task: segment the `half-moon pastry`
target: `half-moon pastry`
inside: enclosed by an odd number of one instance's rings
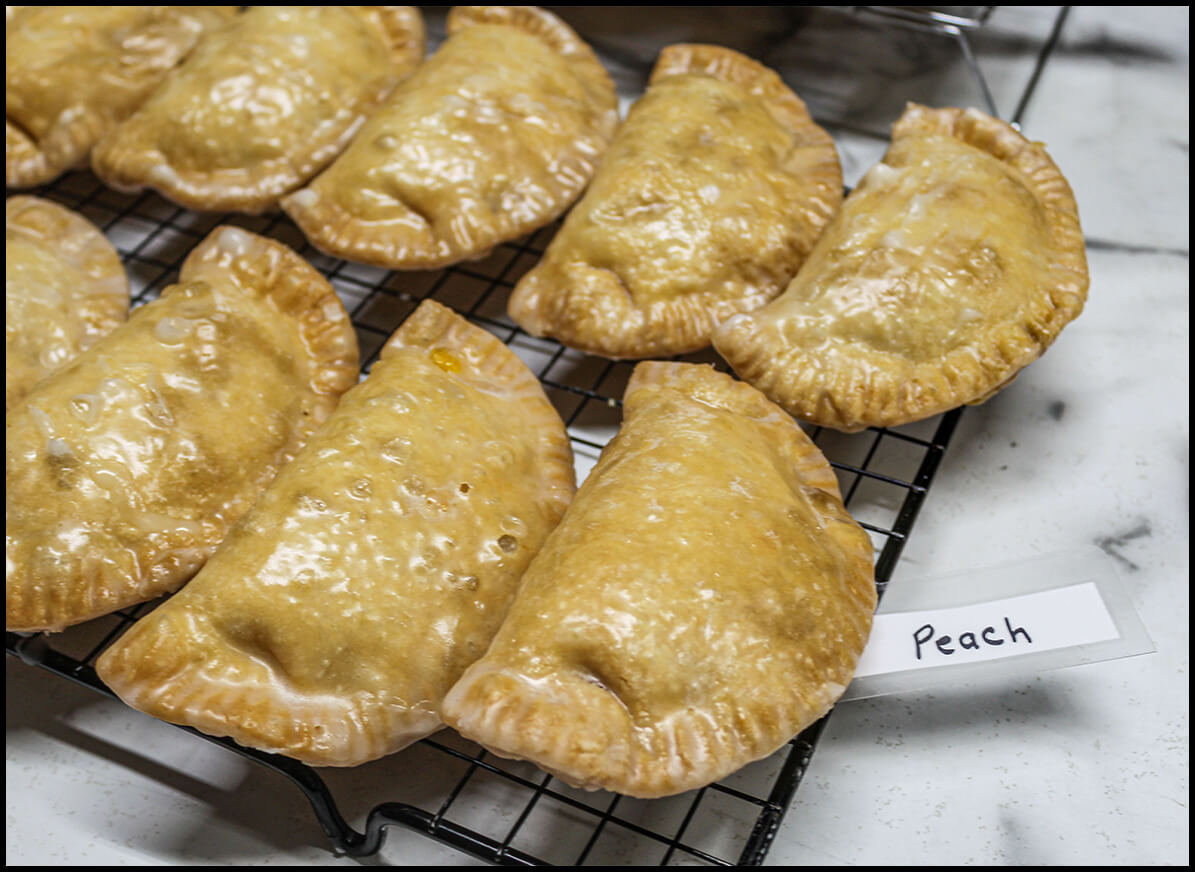
[[[132,312],[129,320],[34,388],[6,420],[6,628],[13,631],[56,630],[175,590],[194,574],[236,520],[332,410],[341,394],[358,379],[356,339],[346,312],[325,278],[284,245],[229,226],[215,229],[186,259],[178,282],[156,300]]]
[[[561,214],[586,185],[617,124],[616,94],[611,80],[591,49],[557,17],[536,7],[454,7],[447,20],[448,38],[429,60],[395,90],[384,106],[368,120],[347,150],[308,187],[285,197],[282,206],[314,245],[326,253],[367,264],[396,269],[430,269],[485,255],[496,245],[543,226]]]
[[[627,388],[622,429],[604,451],[558,527],[529,567],[510,611],[487,654],[471,666],[443,702],[444,721],[498,755],[529,760],[572,785],[650,798],[702,787],[775,750],[827,711],[847,686],[869,633],[876,597],[870,539],[843,508],[833,470],[793,420],[751,387],[699,364],[648,362],[638,365]]]
[[[6,410],[12,407],[38,382],[126,320],[129,306],[129,283],[119,256],[102,232],[83,216],[51,201],[31,196],[14,196],[6,200]]]
[[[571,452],[563,424],[528,368],[495,337],[429,300],[393,335],[366,380],[346,394],[337,412],[282,472],[190,585],[137,624],[99,659],[98,673],[126,702],[152,715],[317,765],[351,766],[392,752],[440,728],[439,702],[467,665],[483,653],[505,613],[523,570],[565,510],[574,490]]]
[[[28,187],[49,182],[66,170],[86,165],[89,152],[99,139],[140,105],[205,32],[218,27],[237,13],[238,7],[170,6],[6,6],[6,181],[9,186]]]
[[[520,280],[509,302],[510,317],[532,334],[550,336],[571,347],[613,358],[637,358],[685,353],[709,346],[711,330],[729,316],[758,308],[785,289],[842,200],[842,173],[832,138],[812,120],[802,102],[773,71],[736,52],[716,46],[676,44],[662,51],[646,93],[630,110],[583,198],[570,213],[539,264]]]
[[[1041,145],[1028,140],[1009,125],[977,111],[909,106],[895,126],[887,156],[862,179],[784,294],[762,309],[727,320],[715,333],[714,345],[741,376],[800,419],[846,431],[903,424],[988,398],[1042,353],[1084,306],[1088,285],[1085,248],[1074,198],[1064,177]]]
[[[275,206],[279,197],[307,182],[342,150],[365,119],[424,56],[423,20],[416,7],[312,6],[258,6],[249,9],[226,26],[205,36],[181,65],[135,113],[98,143],[92,154],[93,169],[108,185],[131,192],[150,186],[184,207],[197,210],[258,213]]]

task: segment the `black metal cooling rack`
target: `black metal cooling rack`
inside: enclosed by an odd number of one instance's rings
[[[648,801],[572,789],[530,765],[496,758],[447,730],[399,753],[418,757],[420,771],[437,773],[435,789],[385,797],[351,824],[329,783],[353,777],[342,772],[320,774],[305,765],[197,733],[287,777],[303,791],[335,851],[357,858],[377,854],[391,825],[414,829],[477,858],[508,865],[761,865],[826,726],[823,719],[774,754],[709,787],[669,799]],[[111,192],[88,173],[72,173],[36,193],[75,209],[100,226],[121,254],[134,289],[134,306],[149,301],[175,280],[185,255],[215,226],[227,222],[281,240],[301,253],[327,276],[346,304],[358,332],[364,373],[372,365],[384,341],[423,299],[435,298],[501,338],[536,373],[567,424],[578,461],[578,476],[584,476],[618,426],[622,392],[634,364],[590,357],[520,331],[505,314],[506,299],[518,278],[538,260],[555,228],[546,228],[522,240],[500,246],[483,260],[436,272],[396,273],[335,260],[313,249],[285,217],[212,216],[187,212],[150,193],[132,196]],[[881,594],[890,579],[959,418],[958,411],[917,424],[850,435],[818,429],[810,433],[837,472],[847,507],[872,537],[877,553],[876,575]],[[111,615],[53,636],[6,634],[7,653],[114,699],[92,669],[97,656],[151,604]],[[949,20],[896,7],[837,7],[822,14],[866,22],[894,22],[899,29],[953,42],[987,109],[997,115],[993,93],[975,59],[967,34],[987,21],[994,7],[941,7]],[[1067,7],[1062,7],[1039,41],[1037,60],[1015,91],[1014,123],[1020,118],[1065,19]],[[827,90],[821,103],[806,96],[815,116],[838,136],[860,133],[853,112]],[[726,367],[712,352],[684,357]],[[496,817],[480,811],[497,806],[504,812]]]

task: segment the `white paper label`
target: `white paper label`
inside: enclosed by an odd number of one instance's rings
[[[871,635],[857,667],[856,678],[932,667],[986,661],[1116,639],[1120,635],[1094,581],[1060,588],[961,607],[880,614],[875,619]]]

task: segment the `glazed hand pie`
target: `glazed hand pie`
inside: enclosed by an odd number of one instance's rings
[[[137,108],[206,31],[212,30],[236,14],[238,7],[156,6],[6,7],[6,178],[8,186],[27,187],[49,182],[66,170],[85,165],[94,143]]]
[[[784,290],[842,200],[842,175],[833,139],[811,119],[802,101],[771,70],[729,49],[702,45],[674,45],[662,51],[646,93],[631,109],[582,200],[569,214],[539,265],[520,280],[509,302],[510,316],[531,334],[550,336],[574,348],[616,359],[682,354],[709,346],[711,329],[731,315],[756,309]]]
[[[714,345],[742,377],[801,419],[847,431],[902,424],[988,398],[1046,350],[1065,325],[1081,313],[1088,287],[1085,248],[1072,191],[1046,151],[1006,124],[974,110],[932,109],[911,104],[897,124],[886,158],[863,178],[785,293],[763,309],[727,320],[715,333]]]
[[[345,395],[339,409],[276,480],[193,581],[119,640],[98,662],[99,675],[127,702],[149,714],[317,765],[350,766],[390,753],[440,728],[439,701],[466,666],[486,650],[526,565],[565,510],[574,490],[571,452],[563,424],[530,371],[497,338],[429,300],[391,338],[365,381]]]
[[[870,539],[844,510],[832,469],[792,419],[752,388],[706,366],[652,362],[638,365],[626,390],[624,424],[580,489],[565,517],[529,567],[511,609],[487,654],[471,666],[443,702],[444,721],[498,755],[530,760],[572,785],[651,798],[701,787],[778,748],[828,710],[848,684],[869,632],[876,599]]]
[[[6,201],[6,409],[10,409],[37,383],[126,320],[129,303],[129,284],[118,254],[97,227],[79,214],[48,200],[30,196],[15,196]]]
[[[308,187],[283,199],[283,207],[314,245],[327,253],[355,261],[394,269],[419,269],[443,266],[487,254],[494,246],[543,226],[562,213],[584,188],[617,123],[616,96],[612,82],[591,49],[554,15],[534,7],[454,7],[447,20],[448,38],[434,55],[399,87],[363,127],[348,149]]]
[[[357,380],[356,339],[344,308],[324,278],[285,246],[235,228],[218,228],[185,260],[179,281],[158,299],[134,311],[127,322],[35,387],[6,420],[6,628],[19,631],[56,630],[177,589],[193,575],[239,516],[328,415],[342,393]]]
[[[253,6],[228,25],[204,37],[184,62],[129,119],[98,143],[91,158],[95,173],[109,185],[132,192],[150,186],[189,209],[258,213],[276,205],[279,197],[307,182],[343,149],[364,119],[423,58],[423,20],[415,7],[311,6]]]

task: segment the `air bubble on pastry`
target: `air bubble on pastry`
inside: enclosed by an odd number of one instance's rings
[[[1072,189],[1044,148],[1003,122],[975,110],[929,108],[911,104],[894,127],[892,142],[883,162],[864,176],[784,294],[762,309],[729,319],[715,332],[714,345],[740,375],[800,419],[851,432],[870,426],[896,426],[987,399],[1047,350],[1067,324],[1081,313],[1089,289],[1085,247]]]
[[[439,701],[463,671],[489,644],[528,562],[565,510],[574,490],[572,455],[564,425],[528,367],[493,335],[427,300],[389,340],[367,378],[345,395],[337,412],[278,476],[194,580],[110,647],[96,664],[100,676],[128,703],[152,715],[317,765],[350,766],[390,753],[440,727]],[[495,548],[495,533],[511,515],[523,519],[518,548]],[[433,360],[434,349],[450,349],[463,366],[446,370]],[[467,493],[459,472],[470,469]]]
[[[178,282],[58,372],[40,382],[6,418],[6,627],[16,631],[56,630],[174,591],[189,579],[271,479],[325,419],[358,375],[357,339],[342,305],[330,319],[327,301],[338,299],[325,278],[283,244],[237,230],[218,228],[185,259]],[[181,321],[196,325],[176,343],[161,340],[178,336]],[[229,256],[230,240],[242,254]]]
[[[259,6],[250,8],[225,27],[205,36],[175,73],[130,117],[98,143],[91,158],[96,174],[111,186],[130,192],[150,187],[189,209],[257,213],[276,207],[278,198],[308,182],[343,150],[363,122],[424,57],[424,25],[417,7],[307,6]]]
[[[624,420],[558,526],[529,565],[514,602],[487,653],[468,669],[443,702],[444,721],[497,755],[528,760],[572,785],[651,798],[702,787],[777,749],[828,710],[848,684],[869,633],[876,600],[870,538],[843,508],[834,472],[796,423],[754,389],[704,365],[651,362],[637,366],[626,391]]]
[[[662,51],[646,92],[630,110],[584,196],[570,212],[539,264],[519,281],[508,304],[511,317],[528,332],[557,339],[569,347],[613,358],[639,358],[686,353],[709,346],[713,327],[735,314],[755,309],[777,296],[794,276],[842,199],[842,174],[834,142],[774,71],[739,53],[718,46],[674,45]]]
[[[182,343],[192,332],[195,324],[189,319],[178,317],[161,319],[155,330],[155,336],[165,344],[172,345]]]
[[[397,269],[430,269],[484,256],[498,244],[537,229],[562,214],[587,184],[617,125],[617,100],[613,83],[591,48],[557,17],[539,7],[454,7],[447,20],[448,38],[363,126],[350,147],[306,188],[283,199],[282,205],[313,245],[328,254],[371,265]]]
[[[33,386],[125,321],[129,306],[129,283],[119,256],[102,232],[84,217],[52,201],[32,196],[15,196],[6,200],[6,409],[11,409]]]

